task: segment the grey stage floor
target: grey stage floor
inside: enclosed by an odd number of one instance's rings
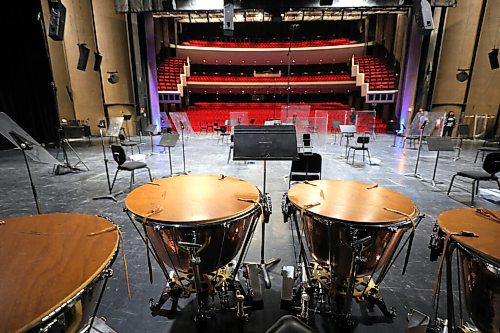
[[[399,192],[411,199],[426,216],[418,228],[406,275],[401,275],[402,260],[398,260],[381,285],[381,290],[388,305],[395,307],[398,315],[392,322],[385,320],[379,310],[366,313],[363,305],[353,304],[355,332],[403,332],[407,325],[406,314],[411,307],[431,315],[431,296],[435,278],[436,263],[429,261],[428,241],[436,217],[445,210],[466,207],[470,199],[470,193],[456,188],[450,199],[445,193],[453,173],[460,169],[480,168],[481,163],[473,164],[475,153],[481,142],[464,141],[461,158],[455,162],[453,152],[441,153],[436,179],[445,182],[434,187],[414,177],[405,176],[414,172],[417,150],[403,149],[399,141],[396,148],[390,146],[393,142],[393,136],[379,135],[368,145],[376,165],[363,164],[359,158],[353,168],[343,160],[344,148],[334,143],[333,136],[328,137],[328,144],[320,149],[323,159],[323,179],[345,179],[377,184]],[[148,307],[148,299],[158,297],[164,285],[164,279],[158,266],[153,267],[154,281],[152,286],[149,282],[144,245],[123,212],[125,195],[120,195],[118,204],[108,200],[93,201],[93,197],[107,192],[106,178],[100,141],[95,137],[91,146],[73,141],[73,147],[89,167],[91,171],[55,176],[51,174],[52,166],[31,162],[35,185],[39,194],[42,212],[73,212],[104,215],[120,226],[123,232],[133,294],[128,301],[121,258],[113,264],[114,275],[109,281],[98,315],[107,319],[108,325],[120,333],[131,332],[195,332],[193,317],[196,302],[192,299],[180,302],[182,310],[177,319],[171,320],[161,316],[151,317]],[[274,212],[267,228],[266,258],[279,257],[282,261],[270,270],[272,288],[264,291],[264,309],[251,311],[249,323],[239,326],[233,314],[218,315],[202,326],[202,331],[211,332],[241,331],[248,332],[263,332],[287,311],[280,310],[281,266],[294,264],[293,246],[288,223],[284,224],[280,209],[281,197],[288,190],[287,177],[291,162],[268,162],[267,189],[273,198]],[[263,179],[263,163],[227,162],[228,144],[217,144],[216,136],[204,135],[192,135],[186,143],[186,169],[194,174],[204,173],[223,174],[241,178],[261,187]],[[22,155],[18,150],[0,151],[1,178],[0,205],[0,217],[34,214],[35,208]],[[148,156],[146,160],[151,167],[154,178],[169,176],[168,154]],[[427,179],[431,178],[436,154],[423,145],[418,173]],[[259,260],[260,230],[256,231],[247,260]],[[182,151],[179,143],[172,151],[174,171],[182,171]],[[314,323],[319,331],[338,332],[329,321],[318,318]],[[128,192],[129,173],[122,173],[114,189]],[[137,172],[135,187],[147,181],[146,173]],[[491,202],[478,198],[476,206],[499,208]],[[152,151],[147,137],[141,151],[146,153]],[[109,164],[111,175],[116,169],[116,164],[112,160]],[[69,155],[73,165],[78,160],[70,150]],[[481,186],[494,188],[495,183],[485,183]],[[154,151],[161,152],[162,148],[156,146]],[[445,308],[441,307],[440,313],[445,313]],[[109,159],[112,152],[107,148]],[[58,288],[54,285],[46,288]]]

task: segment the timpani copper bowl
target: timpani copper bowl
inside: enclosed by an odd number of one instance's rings
[[[500,332],[500,248],[499,244],[500,236],[500,222],[494,220],[477,213],[477,209],[469,208],[445,211],[437,217],[437,222],[441,230],[450,237],[450,243],[455,243],[459,255],[463,278],[462,286],[469,315],[474,323],[481,332]],[[474,237],[465,237],[460,235],[463,231],[474,234]],[[500,217],[500,210],[493,211],[496,216]]]
[[[330,269],[335,275],[343,280],[348,280],[352,274],[351,270],[354,258],[353,245],[358,240],[370,238],[363,247],[361,255],[362,260],[357,260],[355,276],[360,277],[367,275],[372,276],[379,271],[382,278],[405,232],[412,228],[412,220],[420,213],[412,201],[400,193],[373,184],[344,180],[318,180],[305,183],[295,184],[288,192],[288,198],[298,211],[302,212],[301,217],[303,232],[310,252],[315,261],[321,265]]]
[[[99,297],[103,283],[111,274],[111,267],[117,255],[119,244],[119,235],[116,226],[107,219],[92,215],[59,213],[5,218],[0,222],[0,332],[76,332],[85,327],[93,316]]]
[[[261,199],[259,190],[252,184],[244,180],[227,176],[217,175],[184,175],[162,179],[149,184],[142,185],[131,192],[125,200],[126,209],[130,212],[143,224],[147,237],[151,241],[152,247],[163,264],[185,273],[189,272],[191,267],[190,254],[183,243],[198,244],[197,256],[199,260],[199,272],[203,274],[210,273],[221,267],[226,265],[236,257],[241,248],[250,226],[262,213],[258,203]]]

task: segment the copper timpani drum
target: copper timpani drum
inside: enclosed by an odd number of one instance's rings
[[[2,219],[0,228],[0,332],[76,332],[85,326],[93,315],[101,288],[101,282],[111,274],[110,268],[117,254],[119,243],[119,234],[113,223],[101,217],[79,214],[47,214],[43,215],[24,216]]]
[[[338,180],[320,180],[294,185],[288,192],[289,200],[300,210],[310,207],[304,211],[302,217],[303,229],[308,246],[313,258],[322,265],[327,266],[331,264],[336,275],[344,279],[348,278],[353,254],[351,245],[354,241],[353,237],[360,239],[370,236],[369,243],[365,245],[362,255],[365,259],[358,264],[356,275],[361,276],[376,273],[386,268],[404,233],[413,226],[407,216],[414,217],[418,216],[418,210],[412,201],[397,192],[371,184],[352,181]]]
[[[250,183],[241,179],[218,175],[186,175],[162,179],[152,184],[146,184],[132,191],[127,197],[125,201],[126,208],[144,224],[147,236],[162,263],[181,272],[187,273],[191,267],[189,251],[179,243],[191,243],[198,244],[199,269],[201,274],[209,273],[226,264],[235,258],[241,248],[250,225],[259,216],[261,211],[257,203],[260,202],[260,193],[256,187]]]
[[[351,300],[366,301],[378,306],[386,317],[390,318],[394,317],[394,312],[389,310],[378,293],[380,283],[390,268],[393,258],[405,232],[411,229],[419,212],[413,202],[401,194],[373,184],[341,180],[318,180],[294,185],[288,192],[283,206],[285,219],[294,221],[301,250],[296,288],[299,292],[282,289],[282,304],[297,304],[300,308],[300,316],[306,320],[311,309],[316,307],[325,308],[319,312],[330,315],[341,325],[351,326]],[[296,275],[292,266],[283,267],[284,286],[289,285]],[[305,255],[301,233],[303,235],[313,262]]]
[[[437,221],[440,228],[446,235],[451,235],[450,241],[457,245],[463,274],[463,288],[467,308],[474,323],[481,332],[500,332],[500,248],[499,244],[500,230],[500,222],[477,213],[476,209],[470,208],[459,209],[447,211],[438,216]],[[475,237],[466,237],[459,235],[463,231],[473,233]],[[496,216],[500,217],[500,210],[492,211]]]

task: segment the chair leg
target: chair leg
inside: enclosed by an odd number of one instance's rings
[[[234,147],[230,147],[229,150],[227,162],[227,164],[229,164],[231,156],[231,152],[233,148]]]
[[[452,179],[450,183],[450,185],[448,189],[447,195],[449,196],[452,186],[454,182],[454,180],[456,176],[455,174],[452,178]]]
[[[362,158],[364,164],[365,162],[365,149],[363,149],[362,152]]]
[[[485,151],[482,151],[482,157],[481,161],[484,161]]]
[[[480,152],[479,150],[478,150],[475,157],[474,163],[478,162],[477,161],[478,156]]]
[[[130,191],[132,191],[132,188],[134,173],[133,169],[131,172],[130,183]]]
[[[496,179],[497,184],[499,189],[500,189],[500,183],[498,179]]]
[[[352,164],[354,167],[355,154],[356,150],[354,148],[352,158]]]
[[[115,181],[116,180],[119,169],[117,169],[115,173],[111,187],[111,192],[113,188],[114,187]]]
[[[151,175],[150,168],[148,167],[146,167],[148,171],[150,182],[154,181],[153,180]]]
[[[371,165],[372,165],[371,161],[371,157],[368,149],[366,150],[367,152],[370,166]]]
[[[476,185],[476,190],[475,194],[478,195],[479,188],[479,184],[480,182],[481,181],[477,180]]]
[[[474,180],[472,183],[471,201],[471,207],[474,207],[474,202],[475,192],[476,188],[475,190],[476,181]]]

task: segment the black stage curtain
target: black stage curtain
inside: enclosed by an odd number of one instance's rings
[[[40,1],[8,1],[3,4],[0,13],[0,25],[2,33],[2,58],[0,76],[0,112],[4,112],[16,122],[34,138],[41,143],[51,143],[57,141],[57,134],[58,118],[54,94],[51,87],[51,73],[41,24],[37,17],[41,10]],[[12,144],[0,135],[0,149],[12,148]]]

